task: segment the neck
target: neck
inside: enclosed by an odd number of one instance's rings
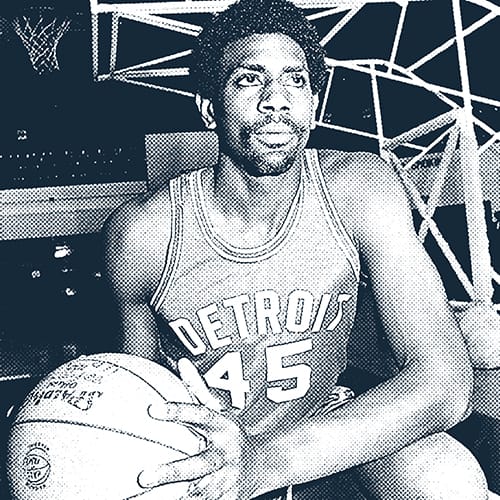
[[[301,154],[287,172],[274,176],[251,176],[246,171],[221,152],[218,164],[215,168],[213,177],[206,179],[204,190],[212,223],[216,232],[228,242],[252,246],[263,243],[276,235],[286,218],[298,189],[300,182],[302,159]]]

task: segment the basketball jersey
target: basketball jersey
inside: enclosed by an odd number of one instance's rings
[[[186,355],[193,361],[209,386],[232,407],[246,431],[251,434],[275,428],[283,429],[316,410],[326,398],[346,364],[347,342],[354,318],[359,277],[359,261],[357,249],[348,235],[328,194],[316,150],[306,150],[303,157],[299,187],[282,227],[270,241],[253,248],[237,248],[217,235],[211,224],[202,188],[203,169],[184,174],[172,180],[169,187],[172,206],[172,235],[162,276],[150,304],[164,324],[159,339],[162,354],[171,359]]]

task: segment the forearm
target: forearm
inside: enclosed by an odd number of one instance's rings
[[[255,476],[259,478],[256,495],[287,485],[305,482],[332,474],[390,454],[429,434],[447,429],[459,421],[466,411],[470,389],[468,380],[471,374],[464,373],[454,379],[433,377],[416,363],[408,366],[396,376],[328,414],[306,419],[284,435],[263,435],[256,437]]]

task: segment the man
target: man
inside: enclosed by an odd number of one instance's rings
[[[300,11],[285,0],[242,0],[217,17],[203,30],[193,55],[198,107],[206,127],[217,131],[220,148],[217,165],[178,177],[165,189],[123,206],[106,224],[108,274],[122,317],[122,350],[164,363],[174,369],[182,358],[179,368],[205,406],[175,404],[151,410],[151,417],[184,422],[205,435],[207,449],[199,455],[143,473],[137,480],[145,487],[183,479],[192,481],[189,498],[246,498],[354,468],[360,482],[375,499],[486,499],[486,486],[480,468],[468,452],[443,432],[467,416],[473,374],[462,338],[450,311],[437,273],[415,235],[406,198],[392,169],[373,154],[305,150],[325,76],[324,56],[317,34]],[[346,364],[346,346],[354,315],[361,258],[367,265],[380,315],[400,369],[398,375],[335,409],[336,380]],[[214,397],[203,388],[198,371],[225,411],[215,411]],[[325,492],[323,498],[333,498],[335,492]]]

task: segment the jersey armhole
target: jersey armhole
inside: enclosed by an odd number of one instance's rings
[[[360,274],[360,262],[358,246],[346,229],[330,194],[327,188],[324,176],[321,170],[318,153],[316,149],[307,150],[307,157],[311,175],[320,199],[321,206],[327,218],[330,227],[340,247],[343,251],[350,265],[356,279],[359,280]]]
[[[170,235],[163,267],[159,282],[152,296],[149,304],[156,313],[163,302],[163,301],[170,287],[179,258],[181,242],[182,221],[182,193],[181,186],[182,176],[171,180],[169,184],[170,212],[170,227],[171,225]]]

